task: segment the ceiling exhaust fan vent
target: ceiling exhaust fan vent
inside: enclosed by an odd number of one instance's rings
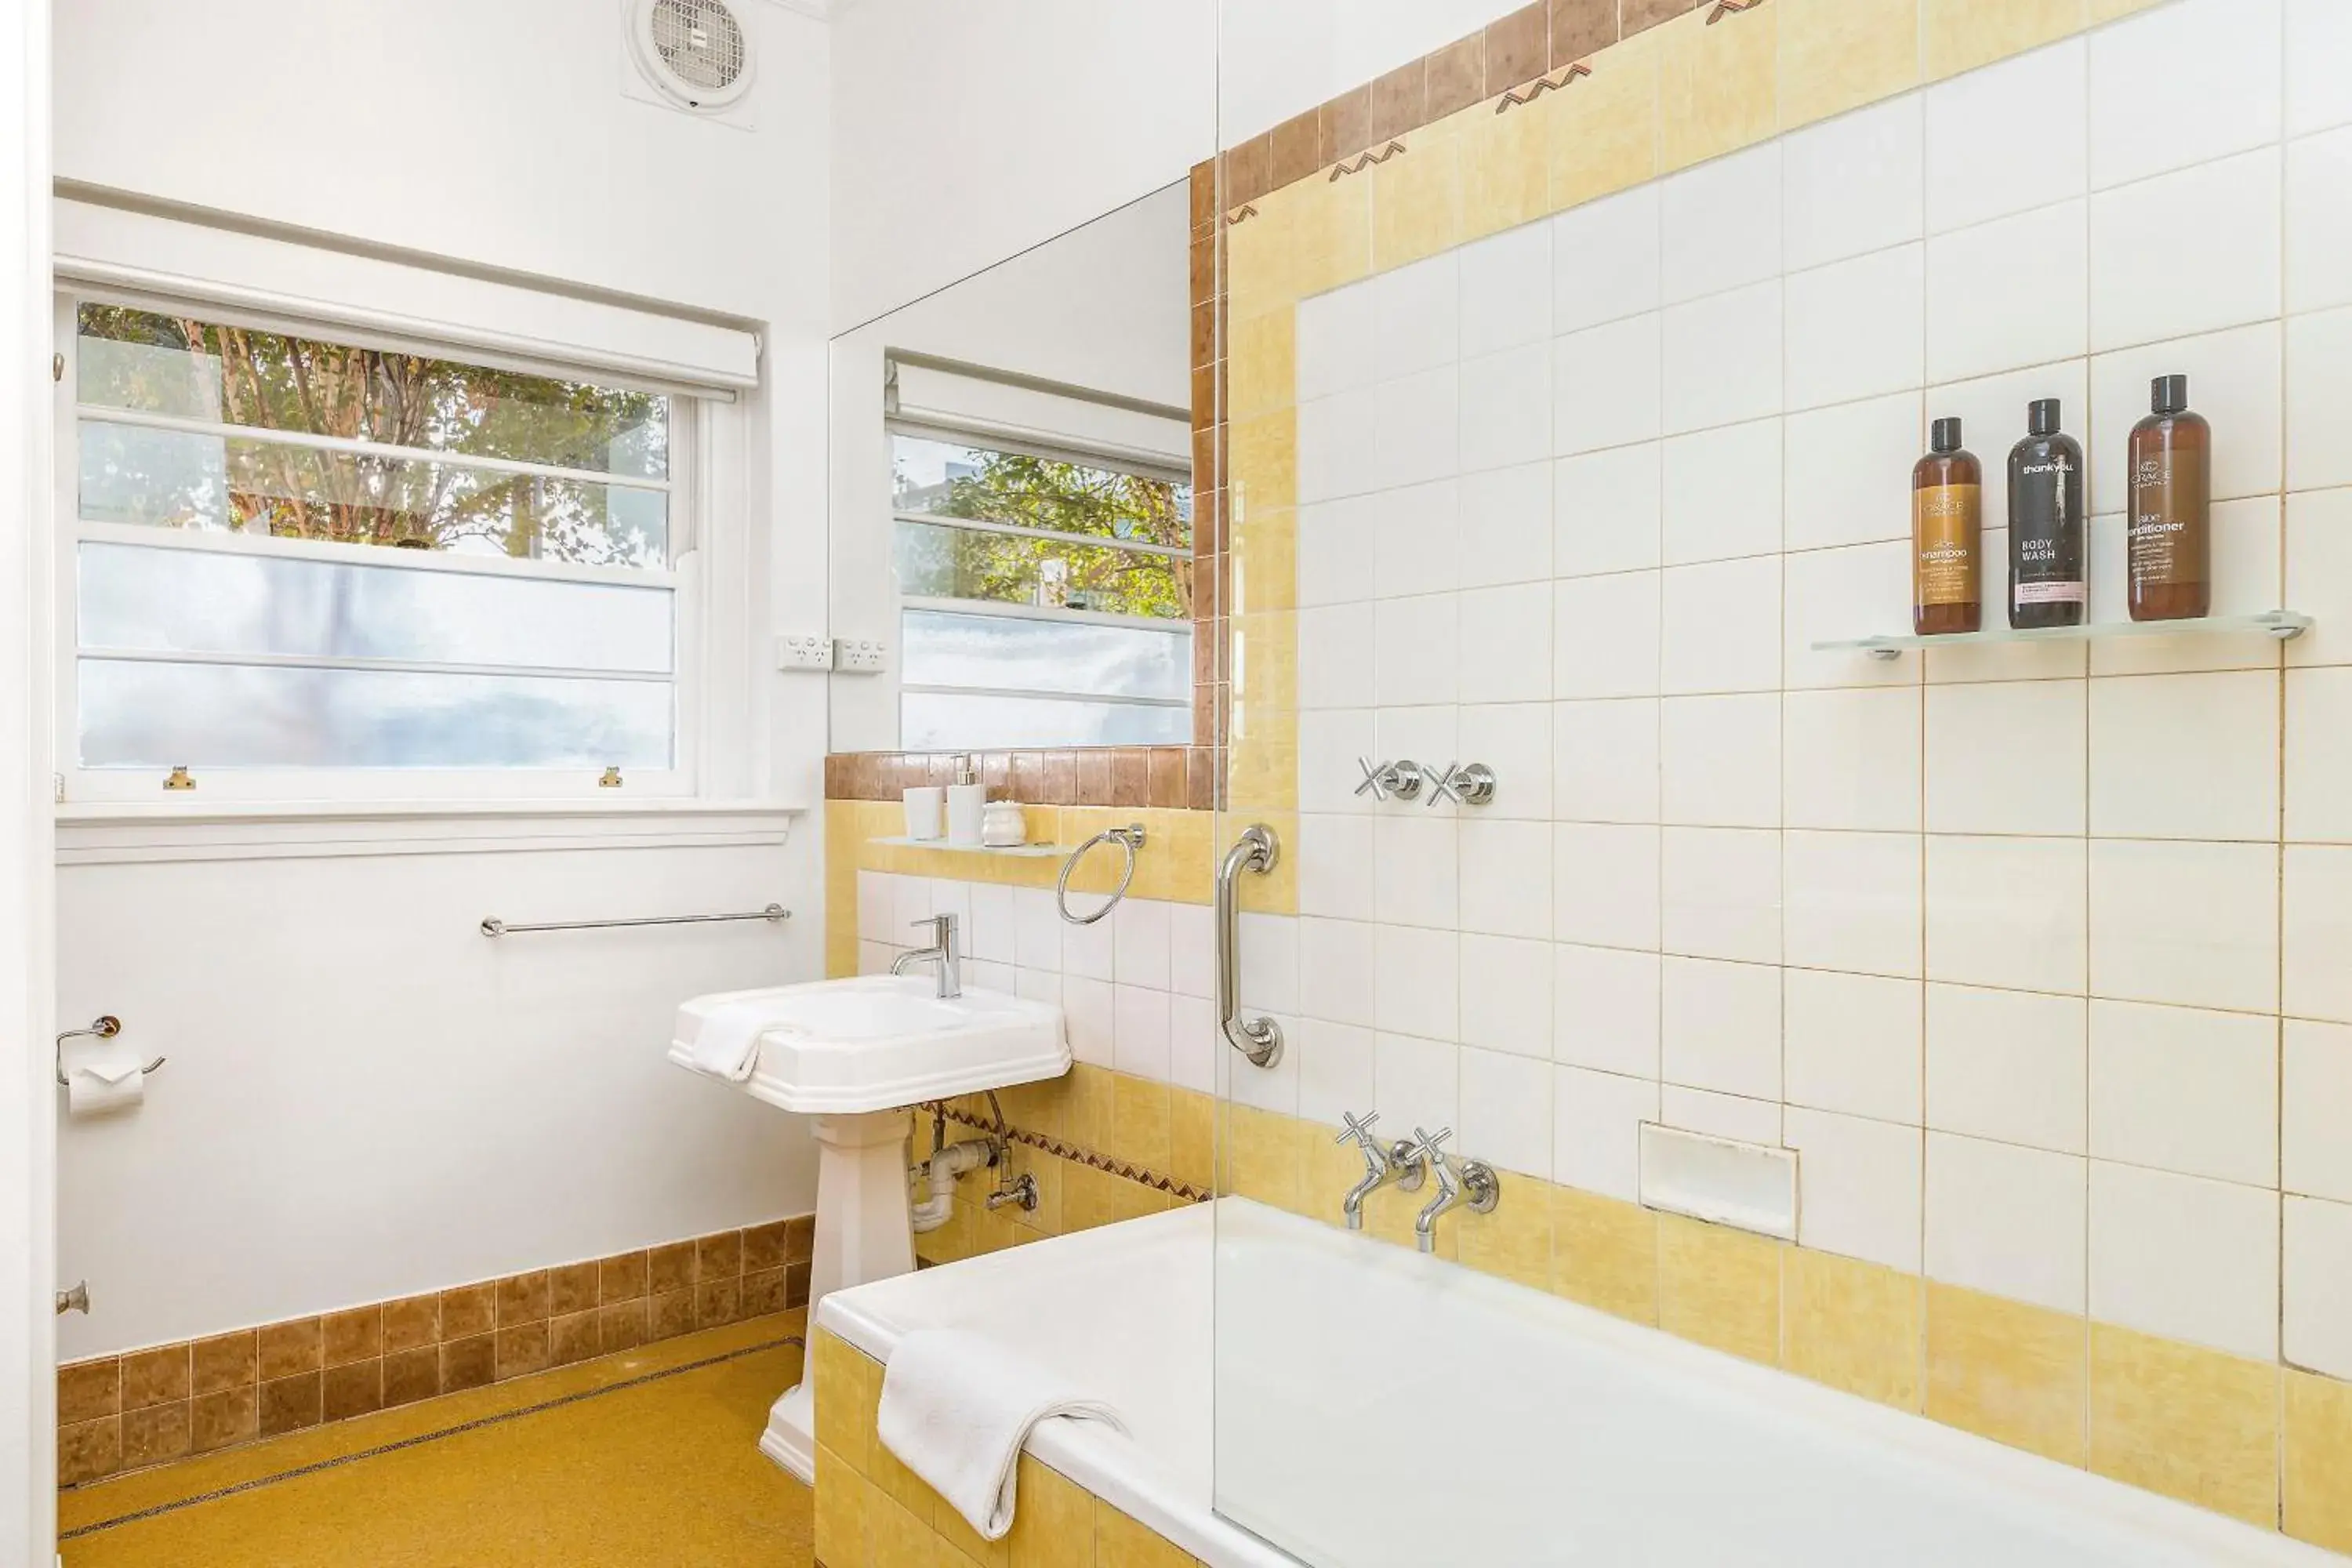
[[[640,73],[668,100],[689,110],[707,111],[723,109],[739,100],[751,84],[753,63],[747,33],[737,15],[721,0],[637,0],[631,12],[631,42]]]

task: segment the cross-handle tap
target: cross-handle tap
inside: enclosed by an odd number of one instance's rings
[[[1481,763],[1450,763],[1442,772],[1430,777],[1431,793],[1427,805],[1433,808],[1442,801],[1450,799],[1459,805],[1475,806],[1490,804],[1496,793],[1496,776],[1491,768]]]
[[[1374,801],[1386,802],[1392,795],[1398,799],[1410,801],[1420,794],[1424,774],[1418,764],[1409,760],[1374,763],[1370,759],[1360,756],[1356,761],[1364,777],[1353,792],[1359,796],[1369,795]]]
[[[1410,1147],[1414,1157],[1424,1161],[1436,1176],[1439,1190],[1417,1214],[1414,1227],[1417,1249],[1425,1255],[1435,1251],[1435,1222],[1442,1215],[1465,1201],[1475,1214],[1491,1213],[1499,1200],[1499,1179],[1490,1166],[1479,1161],[1462,1162],[1458,1166],[1448,1160],[1438,1145],[1454,1134],[1450,1126],[1432,1134],[1416,1126],[1414,1131],[1417,1142]]]
[[[1343,1217],[1348,1230],[1362,1229],[1362,1203],[1373,1191],[1393,1180],[1402,1191],[1417,1191],[1424,1177],[1424,1165],[1402,1141],[1385,1146],[1372,1134],[1379,1117],[1375,1110],[1360,1118],[1349,1112],[1342,1112],[1345,1128],[1333,1142],[1340,1145],[1354,1142],[1363,1153],[1367,1173],[1343,1198]]]

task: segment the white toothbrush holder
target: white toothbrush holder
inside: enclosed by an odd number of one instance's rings
[[[942,837],[942,818],[945,791],[940,785],[908,786],[902,791],[906,826],[906,837],[915,841],[934,841]]]

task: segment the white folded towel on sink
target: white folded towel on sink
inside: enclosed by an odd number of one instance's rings
[[[983,1335],[958,1329],[909,1331],[898,1343],[887,1361],[877,1419],[877,1432],[887,1449],[953,1506],[985,1541],[1003,1539],[1013,1520],[1018,1458],[1029,1431],[1042,1420],[1058,1416],[1103,1420],[1123,1433],[1126,1423],[1106,1402],[1087,1396],[1066,1378]]]
[[[774,998],[738,1001],[714,1007],[702,1020],[688,1052],[688,1064],[694,1070],[738,1084],[750,1079],[758,1062],[760,1037],[767,1030],[787,1020],[781,1005]]]

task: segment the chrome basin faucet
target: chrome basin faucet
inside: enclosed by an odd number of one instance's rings
[[[945,913],[910,922],[914,928],[932,928],[932,945],[901,953],[893,961],[890,973],[895,976],[903,974],[908,966],[927,962],[937,963],[937,997],[949,1000],[961,995],[960,953],[958,944],[958,918],[953,913]]]
[[[1363,1178],[1347,1193],[1342,1205],[1345,1227],[1355,1232],[1362,1229],[1362,1203],[1372,1192],[1393,1179],[1403,1192],[1416,1191],[1423,1183],[1425,1169],[1419,1156],[1402,1141],[1385,1148],[1371,1133],[1379,1114],[1373,1111],[1360,1119],[1350,1112],[1342,1112],[1346,1128],[1334,1142],[1339,1143],[1357,1142],[1364,1157],[1367,1170]]]
[[[1442,1215],[1465,1202],[1474,1214],[1492,1213],[1499,1201],[1499,1178],[1484,1162],[1467,1161],[1456,1165],[1449,1161],[1438,1146],[1453,1133],[1447,1127],[1432,1135],[1417,1126],[1413,1129],[1417,1142],[1410,1152],[1434,1172],[1439,1190],[1417,1215],[1414,1226],[1417,1249],[1425,1255],[1435,1251],[1435,1223]]]

